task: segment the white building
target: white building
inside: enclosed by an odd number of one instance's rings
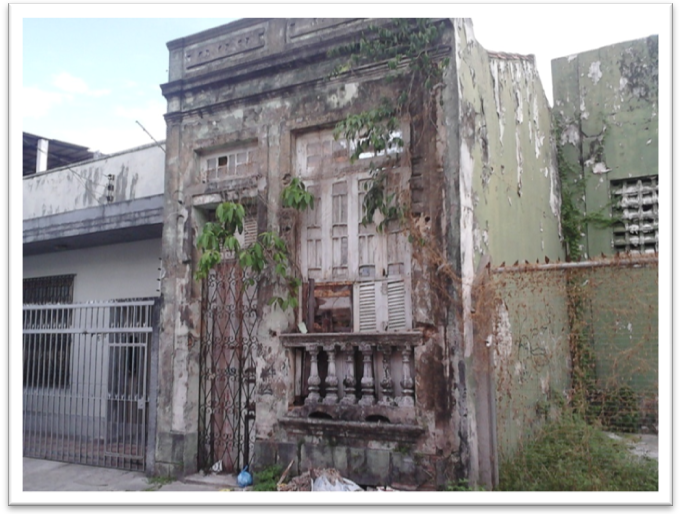
[[[157,325],[164,190],[165,152],[161,146],[152,144],[105,156],[93,155],[83,147],[24,134],[23,222],[24,334],[23,338],[24,428],[24,456],[133,469],[145,469],[149,418],[149,376],[155,370],[153,343]]]

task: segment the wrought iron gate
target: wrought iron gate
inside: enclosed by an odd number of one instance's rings
[[[199,469],[212,468],[232,473],[250,462],[254,442],[255,408],[254,397],[256,377],[254,351],[256,347],[258,318],[257,307],[257,285],[251,284],[237,263],[226,261],[211,272],[203,286],[202,335],[200,354],[199,417]]]
[[[23,455],[29,457],[116,468],[145,470],[149,394],[148,379],[151,360],[149,355],[158,313],[155,300],[79,304],[23,305]]]

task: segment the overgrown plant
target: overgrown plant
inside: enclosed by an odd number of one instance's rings
[[[555,139],[557,143],[557,164],[561,185],[561,220],[564,243],[567,255],[571,261],[579,261],[583,257],[582,242],[588,226],[592,225],[601,228],[609,228],[621,222],[619,217],[611,215],[612,202],[608,203],[595,212],[583,212],[583,207],[577,204],[576,199],[584,198],[586,193],[587,180],[585,172],[576,168],[565,155],[563,145],[560,144],[563,127],[555,120]],[[601,138],[596,146],[590,149],[592,156],[602,159],[606,129],[605,123]]]
[[[262,469],[261,471],[255,472],[253,491],[277,491],[277,483],[282,473],[283,469],[280,465],[272,465]]]
[[[560,419],[545,426],[534,440],[523,448],[510,460],[501,463],[499,491],[658,491],[658,465],[655,460],[633,456],[624,441],[613,440],[597,428],[586,423],[581,417],[566,411]]]
[[[613,226],[620,222],[619,218],[605,213],[612,208],[611,202],[592,214],[584,211],[585,207],[578,204],[578,200],[586,197],[587,177],[584,171],[575,167],[565,155],[564,148],[561,142],[564,129],[556,119],[555,139],[557,143],[557,163],[561,186],[561,219],[563,239],[568,258],[572,261],[580,261],[583,257],[583,247],[582,242],[589,225],[604,228]],[[571,271],[567,277],[568,311],[570,326],[570,343],[572,362],[572,375],[573,405],[589,420],[590,402],[596,387],[595,362],[593,343],[592,328],[589,322],[590,316],[587,296],[584,291],[588,284],[581,272]],[[606,123],[602,133],[590,150],[590,157],[602,160],[604,156],[604,139],[606,132]]]
[[[283,284],[287,293],[285,297],[273,295],[268,304],[277,306],[284,310],[298,306],[298,290],[302,282],[294,273],[287,244],[279,235],[271,231],[259,233],[254,242],[243,248],[236,234],[243,234],[246,210],[243,204],[236,202],[222,202],[216,209],[215,214],[216,220],[205,224],[197,240],[197,248],[202,252],[195,275],[197,280],[203,279],[227,256],[236,260],[243,270],[246,277],[245,286],[253,285],[262,273],[269,267]],[[295,178],[282,191],[282,207],[303,211],[314,206],[314,198],[299,179]]]
[[[389,25],[382,27],[370,26],[357,42],[334,49],[329,56],[348,56],[348,60],[337,66],[333,75],[352,72],[357,66],[370,62],[385,61],[388,69],[385,78],[388,82],[400,78],[406,86],[393,98],[383,97],[377,106],[359,113],[350,115],[336,125],[334,135],[336,139],[343,138],[352,143],[350,159],[353,163],[363,154],[369,152],[376,156],[385,156],[379,165],[372,161],[369,165],[371,179],[365,183],[364,212],[362,223],[366,225],[372,223],[376,212],[380,212],[383,218],[376,228],[381,232],[389,221],[403,219],[408,207],[399,204],[396,194],[387,192],[389,170],[398,165],[404,150],[404,140],[399,134],[400,121],[406,116],[413,122],[422,118],[424,113],[429,112],[434,93],[442,84],[444,71],[449,63],[449,58],[436,59],[436,45],[442,34],[442,27],[428,19],[394,19]]]

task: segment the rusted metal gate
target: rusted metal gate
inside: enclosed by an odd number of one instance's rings
[[[157,340],[158,300],[129,301],[79,304],[23,305],[23,455],[29,457],[124,469],[144,470],[146,465],[147,429],[149,418],[149,382],[152,342]]]
[[[254,442],[255,414],[255,362],[254,353],[257,341],[257,285],[251,284],[236,263],[227,261],[219,265],[205,281],[203,289],[202,334],[200,353],[199,418],[199,469],[211,468],[233,473],[250,462]]]

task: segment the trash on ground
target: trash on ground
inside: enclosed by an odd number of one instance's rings
[[[246,465],[237,477],[237,482],[239,487],[243,488],[249,486],[253,484],[253,479],[252,475],[248,471],[248,465]]]
[[[317,469],[313,468],[308,471],[292,479],[286,484],[279,484],[276,488],[280,491],[342,491],[347,492],[364,491],[361,487],[349,479],[342,477],[340,473],[334,468],[322,469]]]

